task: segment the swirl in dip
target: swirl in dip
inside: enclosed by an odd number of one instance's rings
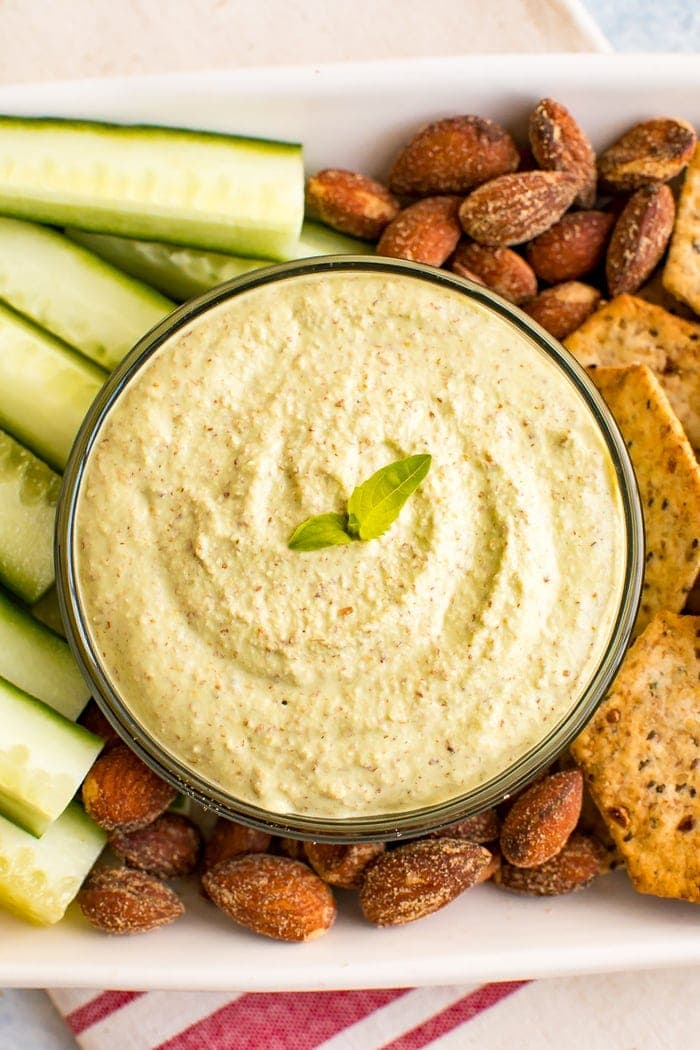
[[[235,295],[175,332],[133,376],[109,412],[86,464],[77,508],[76,547],[80,603],[102,666],[130,713],[160,745],[225,793],[275,813],[340,818],[411,810],[454,798],[497,775],[540,741],[570,711],[593,676],[609,640],[621,599],[625,545],[623,509],[611,458],[588,406],[558,365],[508,321],[457,290],[414,276],[386,272],[330,272],[284,278]],[[343,509],[353,487],[393,460],[421,452],[433,454],[432,470],[383,537],[303,554],[286,547],[291,532],[306,516]]]

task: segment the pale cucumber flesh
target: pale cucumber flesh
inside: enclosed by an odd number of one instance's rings
[[[55,633],[62,637],[65,637],[65,630],[62,621],[56,588],[52,586],[38,601],[34,603],[31,609],[32,616],[41,623],[47,626]]]
[[[0,429],[0,582],[28,603],[37,601],[54,582],[53,537],[56,510],[61,478],[50,467]]]

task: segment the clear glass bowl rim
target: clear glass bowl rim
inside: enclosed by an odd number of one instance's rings
[[[624,656],[631,635],[641,595],[644,560],[644,532],[642,511],[635,475],[623,437],[600,394],[575,358],[529,317],[485,287],[428,265],[378,257],[341,255],[302,260],[265,267],[234,278],[175,309],[139,341],[111,375],[90,408],[77,436],[65,471],[57,511],[55,554],[58,597],[68,642],[98,705],[123,739],[158,774],[201,805],[229,819],[282,836],[339,843],[410,838],[444,828],[503,801],[552,763],[580,732],[604,696]],[[225,300],[259,286],[300,276],[341,272],[380,272],[422,279],[467,295],[511,323],[553,359],[581,394],[601,432],[615,468],[624,513],[627,548],[620,607],[600,663],[578,702],[552,730],[523,756],[486,783],[439,804],[396,813],[333,819],[274,813],[236,799],[209,782],[164,749],[134,719],[113,686],[95,651],[79,602],[74,551],[75,512],[85,467],[103,421],[129,382],[149,358],[178,330]]]

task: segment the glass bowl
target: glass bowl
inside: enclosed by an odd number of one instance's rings
[[[55,548],[58,596],[69,643],[101,709],[120,735],[146,763],[183,793],[227,818],[283,836],[331,842],[352,842],[409,838],[440,829],[498,803],[522,787],[555,759],[581,731],[610,685],[628,645],[640,598],[644,557],[643,519],[636,481],[625,443],[606,405],[584,371],[568,352],[527,316],[484,287],[429,266],[379,257],[333,256],[272,266],[238,277],[179,307],[141,340],[110,377],[93,404],[77,436],[64,477],[58,510]],[[132,716],[116,690],[100,660],[81,607],[74,554],[76,507],[87,460],[107,414],[127,385],[162,344],[189,322],[231,297],[265,284],[300,276],[336,271],[367,271],[416,277],[461,292],[507,320],[557,364],[581,395],[601,433],[614,466],[622,504],[626,536],[624,575],[618,611],[599,665],[581,695],[564,717],[533,747],[495,777],[461,795],[425,808],[351,818],[321,818],[269,812],[225,793],[166,750]]]

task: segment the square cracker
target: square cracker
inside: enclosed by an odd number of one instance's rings
[[[646,562],[642,596],[636,628],[639,633],[659,610],[680,612],[700,570],[700,468],[681,426],[653,372],[645,365],[635,365],[625,368],[596,368],[591,375],[617,422],[627,445],[638,481],[646,531]]]
[[[663,277],[664,286],[675,297],[689,304],[697,314],[700,314],[700,145],[698,145],[686,173],[680,194],[672,238]]]
[[[611,691],[572,748],[573,757],[582,767],[589,789],[624,859],[632,882],[639,892],[700,902],[700,618],[660,612],[628,652]]]
[[[672,315],[661,307],[629,295],[620,295],[591,315],[583,325],[566,339],[564,344],[580,363],[589,368],[604,366],[648,365],[657,375],[694,448],[700,451],[700,325]]]

